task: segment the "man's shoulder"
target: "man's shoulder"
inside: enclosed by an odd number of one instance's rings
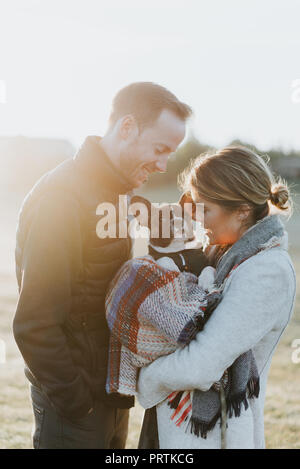
[[[26,196],[21,206],[19,214],[19,222],[30,219],[37,210],[49,210],[53,209],[53,212],[58,212],[72,209],[79,210],[80,208],[80,204],[78,199],[77,188],[72,160],[73,159],[68,159],[52,170],[43,175],[36,183]]]
[[[72,161],[72,159],[68,159],[53,169],[43,175],[35,184],[25,197],[22,204],[22,208],[32,205],[40,200],[44,197],[54,198],[59,197],[63,197],[68,198],[71,194],[75,194],[74,190],[76,186],[74,178],[74,171]]]

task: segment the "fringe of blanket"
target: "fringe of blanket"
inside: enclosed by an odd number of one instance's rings
[[[249,408],[248,399],[254,398],[259,398],[260,387],[260,383],[259,378],[251,378],[248,383],[245,391],[226,398],[226,402],[227,412],[230,419],[233,415],[236,417],[240,417],[242,407],[243,404],[246,411]]]
[[[206,439],[207,437],[207,433],[213,429],[221,416],[220,410],[210,422],[205,421],[205,422],[200,420],[192,415],[188,424],[187,429],[190,429],[190,432],[194,434],[198,437],[201,436],[201,438]]]
[[[173,393],[170,395],[172,396],[168,401],[168,406],[172,409],[176,410],[182,397],[184,392],[183,391],[179,391],[177,392],[176,392],[174,397],[173,398]]]
[[[246,411],[249,406],[248,400],[255,397],[258,398],[260,390],[260,385],[259,378],[251,378],[247,384],[245,391],[234,395],[226,397],[226,407],[225,411],[229,418],[236,417],[240,417],[243,405]],[[178,415],[178,419],[176,423],[177,426],[181,426],[182,423],[189,420],[186,430],[190,429],[190,432],[194,434],[198,437],[200,436],[206,440],[208,432],[214,428],[222,413],[222,406],[211,421],[204,421],[194,414],[192,410],[184,415],[180,416],[180,412]],[[183,391],[179,391],[170,395],[168,401],[168,406],[172,409],[176,410],[180,403],[185,392]],[[172,419],[175,414],[173,414]]]

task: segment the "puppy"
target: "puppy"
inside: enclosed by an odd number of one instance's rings
[[[207,290],[213,285],[214,275],[214,269],[210,266],[210,262],[203,250],[203,245],[200,241],[195,239],[192,221],[192,214],[189,216],[184,210],[184,204],[186,201],[186,196],[184,193],[176,204],[163,204],[158,207],[151,205],[150,201],[143,197],[135,195],[130,199],[130,204],[143,204],[137,206],[137,216],[139,224],[148,228],[150,232],[148,244],[148,254],[160,265],[165,269],[185,272],[190,272],[199,277],[198,284]],[[144,206],[147,210],[141,210]]]

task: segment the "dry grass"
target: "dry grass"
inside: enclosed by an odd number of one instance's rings
[[[0,378],[1,382],[0,401],[1,416],[0,421],[0,448],[31,448],[31,439],[32,417],[27,382],[23,374],[23,364],[13,340],[11,332],[11,325],[16,303],[17,295],[13,263],[14,232],[16,219],[16,215],[20,200],[15,200],[1,209],[1,218],[6,221],[6,231],[1,233],[1,242],[0,301],[1,322],[0,331],[0,339],[5,340],[7,347],[7,360],[5,364],[0,365]],[[283,337],[274,356],[270,372],[267,392],[265,412],[265,427],[267,448],[295,448],[300,449],[300,399],[299,395],[300,381],[300,365],[293,364],[291,359],[292,351],[291,344],[293,340],[300,337],[300,297],[298,288],[298,293],[294,317]],[[300,224],[300,215],[296,214],[288,225],[292,249],[291,253],[298,275],[300,279],[300,242],[298,235]],[[138,405],[131,410],[130,431],[127,444],[127,448],[136,448],[143,414],[143,410]],[[174,200],[173,196],[165,200]]]

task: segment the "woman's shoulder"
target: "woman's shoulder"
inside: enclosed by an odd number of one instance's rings
[[[272,285],[272,292],[277,286],[280,293],[284,289],[289,291],[289,295],[294,295],[296,287],[296,275],[292,260],[287,250],[281,246],[277,246],[263,250],[240,264],[231,274],[228,279],[228,286],[232,281],[236,282],[251,283],[263,280],[264,286]]]
[[[273,321],[277,322],[278,327],[285,326],[292,314],[294,307],[296,291],[296,279],[294,267],[290,257],[287,251],[280,247],[273,247],[258,253],[245,261],[234,270],[228,278],[224,287],[224,298],[233,301],[237,308],[245,307],[250,304],[252,308],[264,313],[266,317],[271,313]]]
[[[241,269],[248,270],[257,269],[270,270],[278,269],[283,272],[284,270],[287,275],[294,276],[295,274],[295,270],[290,256],[287,250],[280,246],[270,247],[259,252],[245,261],[239,266]]]

